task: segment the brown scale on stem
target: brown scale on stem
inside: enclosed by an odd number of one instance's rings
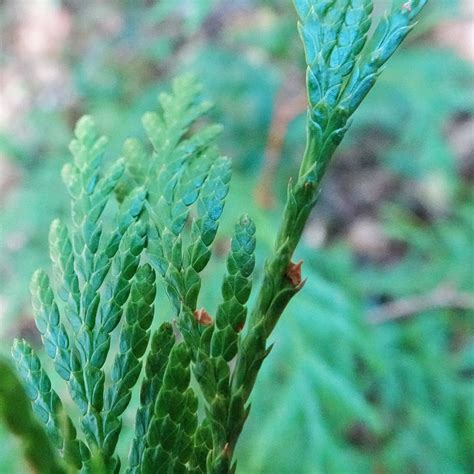
[[[212,318],[207,311],[203,308],[197,310],[195,310],[193,314],[196,321],[200,324],[204,326],[209,326],[213,324],[213,320]]]
[[[243,321],[242,323],[240,323],[233,329],[238,333],[243,329],[244,325]]]
[[[302,280],[301,269],[303,262],[303,260],[301,260],[296,263],[290,262],[290,263],[286,271],[286,276],[291,283],[295,288],[301,288],[304,283]]]

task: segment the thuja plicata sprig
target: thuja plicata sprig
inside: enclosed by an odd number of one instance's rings
[[[26,455],[37,472],[224,473],[235,472],[234,450],[250,411],[249,398],[262,363],[272,349],[268,341],[288,302],[303,287],[302,262],[291,261],[307,220],[319,194],[322,179],[331,158],[350,125],[350,118],[376,81],[384,65],[408,34],[427,0],[398,1],[379,22],[370,38],[372,0],[295,0],[307,66],[307,143],[298,176],[289,183],[286,204],[272,253],[268,256],[254,305],[248,309],[255,258],[256,228],[250,217],[244,214],[237,222],[227,258],[227,269],[222,281],[221,300],[214,312],[198,306],[202,273],[209,261],[231,179],[230,160],[220,155],[215,143],[221,127],[203,124],[202,118],[212,106],[201,98],[201,88],[192,76],[183,76],[174,81],[171,93],[160,94],[158,110],[146,114],[142,120],[150,145],[134,139],[126,140],[122,157],[108,166],[104,156],[108,140],[100,135],[91,117],[85,116],[78,122],[70,149],[74,159],[64,167],[63,178],[71,200],[70,219],[53,221],[50,232],[51,275],[41,269],[34,274],[31,285],[36,322],[46,353],[60,378],[65,382],[77,411],[62,402],[39,358],[26,341],[16,341],[12,351],[35,414],[26,411],[16,421],[2,400],[19,385],[11,374],[7,375],[8,384],[1,390],[2,412],[10,427],[24,438]],[[134,432],[128,460],[121,459],[116,449],[126,411],[136,385],[140,385]],[[171,303],[172,314],[159,314],[168,321],[154,325],[156,292],[163,287]]]

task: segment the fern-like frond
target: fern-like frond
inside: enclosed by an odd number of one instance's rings
[[[152,403],[152,411],[146,435],[146,446],[143,453],[143,459],[140,472],[151,474],[160,470],[164,472],[186,472],[186,464],[190,459],[194,449],[193,436],[197,427],[197,414],[198,400],[190,386],[190,351],[183,342],[172,347],[162,378],[162,382]]]
[[[62,403],[58,395],[52,388],[50,379],[42,368],[39,358],[34,353],[30,345],[22,340],[16,340],[12,350],[12,354],[16,362],[20,374],[23,378],[28,396],[33,403],[33,411],[44,424],[47,432],[54,446],[60,450],[66,462],[78,469],[81,468],[83,460],[91,455],[82,442],[76,440],[76,430],[71,420],[66,414]]]
[[[153,335],[150,346],[150,349],[146,359],[145,370],[145,375],[141,385],[140,394],[140,406],[137,411],[136,417],[135,434],[129,456],[129,467],[126,473],[141,473],[141,467],[143,460],[144,453],[148,446],[147,435],[154,413],[155,402],[162,387],[164,376],[168,363],[170,353],[175,343],[175,338],[171,324],[167,323],[163,323],[160,327]]]
[[[10,363],[2,357],[0,361],[0,374],[1,378],[0,391],[0,418],[12,432],[20,438],[23,451],[30,467],[40,474],[62,474],[66,472],[65,466],[60,463],[53,446],[44,428],[36,418],[31,409],[30,402],[24,388]],[[80,457],[76,467],[80,467]],[[65,457],[70,458],[69,453]]]
[[[313,172],[318,183],[322,177],[330,158],[346,133],[349,118],[360,104],[374,84],[385,63],[396,50],[412,28],[415,19],[421,11],[427,0],[411,0],[400,6],[395,1],[391,12],[383,17],[371,38],[367,41],[367,34],[371,24],[372,0],[295,0],[295,5],[300,18],[299,30],[304,47],[307,65],[308,121],[308,142],[304,160],[300,172],[300,176]]]

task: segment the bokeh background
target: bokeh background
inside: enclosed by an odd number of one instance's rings
[[[251,415],[238,448],[239,472],[248,474],[365,473],[473,473],[474,463],[474,0],[432,0],[415,31],[392,60],[354,119],[353,124],[329,170],[318,205],[305,232],[297,257],[304,259],[305,287],[289,306],[273,338],[276,346],[265,364],[255,392]],[[304,59],[295,28],[296,18],[290,0],[140,0],[2,0],[0,4],[0,352],[8,352],[13,337],[25,337],[40,351],[40,341],[32,319],[28,283],[34,268],[48,265],[47,234],[51,219],[66,212],[67,196],[60,179],[60,168],[69,158],[67,148],[75,121],[84,113],[92,114],[111,142],[109,160],[118,158],[125,137],[144,135],[139,119],[145,111],[155,109],[157,94],[180,72],[193,71],[203,83],[205,94],[217,104],[211,118],[226,126],[219,145],[233,159],[234,178],[211,267],[203,289],[208,307],[215,307],[220,280],[209,276],[220,271],[233,223],[241,212],[249,212],[257,223],[258,257],[257,279],[280,217],[287,179],[295,174],[304,148]],[[0,427],[0,474],[28,472],[17,451],[17,441]],[[122,448],[126,451],[132,416],[127,414]],[[375,18],[389,6],[389,0],[375,0]]]

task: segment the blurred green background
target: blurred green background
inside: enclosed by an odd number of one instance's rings
[[[238,473],[302,473],[473,473],[474,467],[474,15],[473,0],[438,0],[430,2],[417,28],[394,58],[361,108],[330,169],[318,204],[298,251],[308,280],[302,292],[292,301],[274,335],[274,349],[264,366],[253,397],[251,414],[238,448]],[[211,118],[226,126],[219,145],[234,161],[234,178],[212,264],[206,273],[203,295],[207,307],[215,308],[220,278],[210,277],[223,268],[223,256],[234,221],[244,211],[257,221],[258,257],[257,278],[274,237],[289,176],[295,175],[304,146],[304,69],[302,51],[296,32],[296,19],[290,0],[200,0],[166,1],[142,0],[5,0],[0,5],[0,351],[7,354],[13,337],[26,337],[38,350],[41,344],[32,319],[28,289],[29,279],[35,267],[48,265],[47,237],[50,220],[66,213],[67,197],[60,178],[60,168],[69,158],[67,148],[75,121],[84,113],[92,114],[111,142],[109,160],[118,158],[124,138],[144,135],[140,121],[141,114],[156,107],[156,95],[180,72],[193,71],[204,85],[206,95],[217,104]],[[17,452],[17,441],[0,427],[0,474],[29,472]],[[133,415],[127,411],[122,448],[126,452]],[[391,3],[375,0],[375,18]]]

